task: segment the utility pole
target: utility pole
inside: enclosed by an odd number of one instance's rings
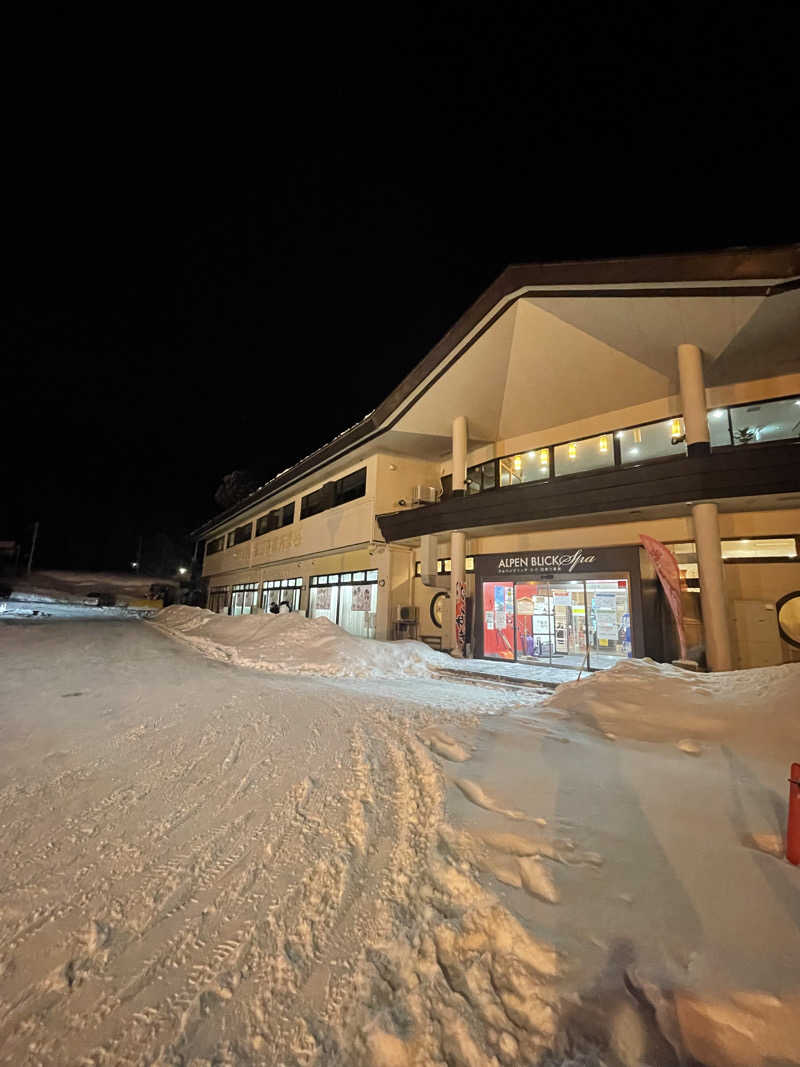
[[[32,562],[37,539],[38,538],[39,522],[38,520],[34,522],[34,526],[31,545],[29,553],[27,567],[27,576],[31,575]]]

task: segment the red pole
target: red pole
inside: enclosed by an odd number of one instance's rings
[[[791,767],[787,829],[786,858],[791,864],[800,865],[800,763],[793,763]]]

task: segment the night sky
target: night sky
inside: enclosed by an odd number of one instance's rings
[[[166,50],[132,81],[108,59],[104,79],[52,80],[40,100],[28,99],[5,140],[13,192],[4,198],[4,257],[9,271],[2,397],[3,479],[0,537],[28,541],[33,520],[41,520],[39,566],[124,570],[136,555],[137,538],[179,540],[217,510],[212,493],[229,470],[248,469],[262,482],[364,416],[384,398],[508,263],[786,243],[799,238],[790,100],[796,91],[796,37],[767,4],[731,25],[697,12],[669,28],[648,13],[646,23],[610,22],[599,4],[596,14],[567,17],[536,6],[471,20],[459,7],[441,7],[418,23],[388,27],[330,26],[274,36],[222,65],[195,55],[185,68]],[[169,60],[173,76],[161,82],[158,71]]]

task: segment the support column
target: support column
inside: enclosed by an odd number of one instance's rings
[[[702,353],[698,346],[691,344],[679,344],[677,350],[679,378],[688,456],[707,455],[710,451],[710,441],[708,424]]]
[[[722,556],[717,504],[710,502],[692,504],[692,512],[699,573],[701,600],[707,664],[711,671],[727,671],[732,669],[732,664],[723,561]]]
[[[468,436],[466,416],[458,416],[453,420],[452,429],[452,492],[454,496],[465,495],[466,485],[467,436]]]
[[[458,657],[463,657],[466,638],[466,611],[465,534],[461,531],[452,531],[451,536],[450,614],[451,655]],[[459,626],[459,616],[462,622]]]

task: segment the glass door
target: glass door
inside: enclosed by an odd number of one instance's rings
[[[579,580],[563,581],[515,582],[516,621],[517,625],[516,642],[517,659],[522,662],[580,667],[587,658],[586,592],[584,582]]]

